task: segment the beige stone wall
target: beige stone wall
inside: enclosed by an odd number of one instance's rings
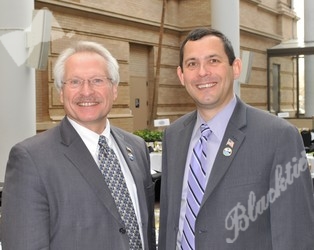
[[[119,88],[119,97],[114,106],[110,116],[112,123],[129,131],[134,131],[133,122],[134,118],[131,111],[132,100],[130,100],[130,76],[141,69],[130,69],[130,61],[137,58],[130,58],[132,44],[144,46],[147,50],[147,88],[148,96],[151,97],[154,90],[154,81],[155,77],[162,6],[163,0],[117,0],[113,1],[105,0],[35,0],[35,9],[48,8],[53,14],[54,20],[52,25],[51,42],[49,57],[48,69],[37,73],[37,124],[40,131],[55,125],[64,115],[63,109],[56,91],[53,86],[52,68],[55,60],[59,53],[73,42],[79,40],[89,40],[98,42],[105,45],[117,59],[120,65],[121,82]],[[240,0],[240,49],[252,51],[254,55],[253,66],[249,83],[241,86],[241,98],[250,104],[262,109],[267,109],[267,97],[266,50],[281,42],[295,37],[295,28],[296,18],[293,12],[289,7],[290,1],[286,0]],[[178,81],[176,74],[180,42],[189,30],[195,27],[204,26],[210,27],[211,9],[209,0],[167,0],[160,69],[160,77],[158,95],[157,118],[168,118],[172,121],[189,111],[194,109],[194,104]],[[293,111],[295,104],[292,100],[295,94],[294,63],[288,59],[278,59],[282,64],[285,95],[284,108]],[[153,102],[149,97],[148,102],[148,119],[151,113]]]
[[[267,0],[262,1],[241,1],[240,8],[240,48],[244,50],[248,50],[253,52],[254,56],[251,75],[249,83],[241,85],[241,98],[253,106],[267,110],[267,50],[280,43],[280,42],[296,38],[296,22],[297,18],[290,6],[292,1],[286,0],[279,1]],[[291,58],[286,57],[284,58],[271,58],[270,65],[278,63],[281,67],[280,77],[281,81],[281,101],[280,106],[283,112],[288,112],[294,117],[296,110],[296,81],[295,76],[296,72],[295,61]],[[272,74],[269,78],[272,79]],[[272,86],[272,82],[269,84]]]

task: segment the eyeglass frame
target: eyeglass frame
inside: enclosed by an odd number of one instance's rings
[[[96,76],[88,79],[84,79],[77,77],[68,79],[64,81],[61,81],[62,84],[67,85],[72,89],[76,89],[80,88],[85,84],[83,83],[88,82],[89,86],[94,87],[101,87],[105,86],[107,82],[106,80],[108,80],[112,83],[113,79],[106,76]],[[102,80],[101,84],[97,83],[97,80]],[[74,84],[73,81],[79,81],[78,83]]]

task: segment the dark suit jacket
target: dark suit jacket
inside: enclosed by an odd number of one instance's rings
[[[66,118],[56,127],[17,144],[11,150],[7,166],[3,194],[2,225],[2,244],[4,250],[88,250],[119,250],[129,250],[128,239],[113,199],[95,162],[87,148],[80,137]],[[113,126],[111,132],[123,154],[133,176],[136,186],[143,226],[145,250],[155,249],[154,212],[154,188],[150,172],[149,154],[145,143],[142,139]],[[134,159],[129,159],[127,147],[131,149]]]
[[[196,222],[196,250],[209,250],[297,250],[314,249],[314,204],[311,178],[304,153],[304,149],[300,135],[296,128],[292,126],[282,119],[246,105],[237,98],[237,104],[228,125],[216,157]],[[197,113],[192,112],[179,119],[166,129],[164,133],[161,187],[159,250],[175,250],[178,229],[183,177],[187,153],[192,132],[196,121]],[[231,156],[224,156],[223,151],[227,146],[228,138],[234,142]]]

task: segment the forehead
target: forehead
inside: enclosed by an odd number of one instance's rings
[[[79,52],[72,55],[66,60],[65,65],[65,74],[71,73],[75,74],[84,73],[88,72],[92,74],[94,72],[96,73],[101,72],[105,72],[107,69],[107,64],[105,59],[100,55],[96,53],[92,52]]]
[[[194,41],[189,40],[185,45],[184,48],[184,58],[189,57],[194,54],[196,55],[213,54],[222,56],[224,55],[226,56],[223,43],[221,39],[219,37],[213,36],[205,36],[198,40]]]

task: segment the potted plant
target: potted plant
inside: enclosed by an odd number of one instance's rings
[[[161,141],[162,142],[163,133],[162,131],[145,129],[141,130],[138,130],[132,133],[142,138],[146,141],[148,147],[152,147],[153,151],[161,151],[162,149]]]

